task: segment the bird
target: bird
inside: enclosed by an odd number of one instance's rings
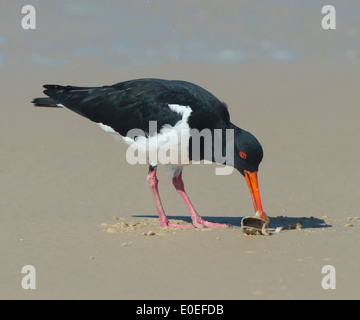
[[[254,135],[232,123],[227,105],[201,86],[187,81],[150,78],[141,78],[97,87],[82,87],[66,85],[45,84],[43,93],[48,97],[34,98],[31,102],[37,107],[54,107],[67,108],[96,123],[105,131],[120,136],[128,146],[127,156],[134,158],[136,154],[144,156],[149,167],[147,179],[159,217],[161,227],[175,227],[181,228],[226,227],[228,225],[204,220],[196,211],[185,190],[182,175],[184,167],[201,160],[225,165],[229,168],[236,169],[246,180],[254,207],[256,217],[268,224],[269,218],[263,210],[258,183],[258,167],[263,158],[263,148]],[[191,217],[192,225],[172,223],[165,214],[158,189],[157,169],[159,164],[165,164],[171,173],[173,185],[183,201]],[[168,151],[173,153],[172,161],[167,157]]]

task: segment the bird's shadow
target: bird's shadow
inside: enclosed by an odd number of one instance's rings
[[[313,228],[327,228],[332,226],[328,224],[322,219],[314,217],[295,217],[277,216],[275,217],[270,217],[270,222],[268,226],[270,228],[274,228],[281,227],[285,228],[291,225],[299,223],[302,229]],[[202,216],[203,219],[207,221],[219,223],[226,224],[233,227],[241,227],[241,220],[245,217],[220,217],[206,216]],[[179,220],[190,223],[192,222],[190,217],[182,216],[166,216],[170,219]],[[158,216],[152,215],[132,215],[133,217],[142,218],[158,218]]]

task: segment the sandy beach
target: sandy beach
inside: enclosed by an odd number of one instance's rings
[[[336,299],[360,299],[360,253],[358,246],[360,239],[360,210],[358,202],[360,185],[359,84],[359,58],[347,59],[319,49],[317,30],[305,46],[309,51],[317,49],[314,54],[295,61],[283,61],[266,58],[228,64],[181,60],[181,56],[158,63],[108,65],[100,62],[102,53],[97,57],[52,50],[44,45],[38,49],[26,41],[28,32],[45,42],[71,44],[79,35],[50,40],[57,26],[42,26],[40,3],[38,7],[38,30],[20,30],[19,6],[8,4],[7,18],[2,11],[0,42],[3,58],[1,64],[0,169],[0,299],[7,299]],[[129,165],[125,156],[127,146],[103,131],[95,124],[66,109],[36,108],[30,103],[33,98],[42,96],[42,84],[49,83],[80,85],[104,85],[142,77],[188,80],[202,86],[227,103],[233,123],[253,133],[263,145],[264,157],[258,173],[263,206],[270,219],[270,236],[246,236],[240,230],[241,219],[254,213],[250,195],[244,178],[237,172],[227,176],[215,176],[215,165],[194,165],[186,167],[183,174],[186,190],[199,214],[209,221],[227,223],[228,228],[181,229],[160,227],[156,210],[146,180],[148,165]],[[159,167],[158,174],[160,194],[167,214],[171,220],[190,224],[191,220],[164,167]],[[21,271],[24,265],[33,265],[36,271],[36,289],[23,289],[21,282],[25,275]],[[332,265],[336,271],[336,289],[324,289],[322,267]],[[65,64],[44,65],[28,62],[39,52],[53,58],[68,60]],[[350,49],[359,54],[359,25],[352,25],[357,35]],[[298,222],[302,228],[273,232],[276,227],[284,227]],[[75,29],[81,18],[77,22],[65,15],[63,19]],[[216,14],[216,8],[210,8],[203,15],[209,19]],[[177,39],[189,36],[190,32],[184,27]],[[322,45],[328,49],[331,41],[327,33]],[[68,26],[63,26],[56,32],[69,34]],[[269,34],[276,38],[277,30],[270,29]],[[342,37],[340,23],[338,28],[336,37]],[[297,47],[296,39],[289,38],[289,42]],[[209,39],[215,27],[209,26]],[[144,36],[144,48],[150,40]],[[15,28],[14,16],[19,16]]]

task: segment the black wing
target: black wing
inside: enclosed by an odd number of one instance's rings
[[[212,94],[198,86],[184,81],[173,81],[158,79],[140,79],[122,82],[111,86],[95,87],[83,87],[52,85],[45,85],[44,93],[57,103],[61,104],[75,112],[95,122],[100,122],[111,127],[125,137],[130,129],[139,128],[148,134],[150,121],[157,121],[157,127],[158,133],[165,124],[175,125],[183,116],[171,110],[168,105],[173,104],[188,106],[193,110],[189,120],[190,127],[200,129],[214,127],[214,113],[216,114],[215,119],[224,118],[224,122],[229,122],[229,116],[226,107],[216,98]],[[211,108],[205,107],[211,105]]]

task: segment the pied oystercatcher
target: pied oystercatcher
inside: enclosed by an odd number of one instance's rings
[[[263,150],[257,139],[250,133],[238,127],[231,123],[227,106],[206,90],[192,83],[184,81],[145,78],[121,82],[110,86],[92,87],[84,87],[53,85],[44,85],[44,92],[48,97],[32,99],[35,106],[54,107],[65,107],[99,124],[105,131],[120,134],[126,143],[133,147],[137,147],[138,152],[145,152],[149,162],[149,169],[147,180],[152,193],[159,216],[161,226],[168,227],[192,227],[187,225],[174,224],[169,221],[165,214],[158,191],[158,181],[156,175],[158,160],[152,151],[158,151],[166,145],[171,150],[180,149],[180,144],[185,145],[186,153],[186,161],[168,164],[172,172],[172,182],[190,214],[194,227],[223,227],[227,225],[205,221],[199,216],[190,201],[185,191],[182,179],[182,171],[184,166],[194,159],[199,160],[205,159],[222,164],[226,164],[235,168],[244,176],[249,187],[256,215],[266,222],[270,221],[263,210],[259,191],[257,175],[258,167],[263,157]],[[220,148],[221,155],[225,154],[229,147],[234,158],[225,163],[223,156],[218,160],[215,155],[215,132],[219,132],[222,137]],[[203,132],[204,128],[213,137],[210,144],[201,139],[195,155],[192,146],[194,137],[193,132]],[[225,132],[233,131],[233,139],[227,139]],[[128,133],[135,129],[137,133],[129,137]],[[149,129],[152,122],[156,124],[155,129]],[[178,139],[174,139],[175,132]]]

